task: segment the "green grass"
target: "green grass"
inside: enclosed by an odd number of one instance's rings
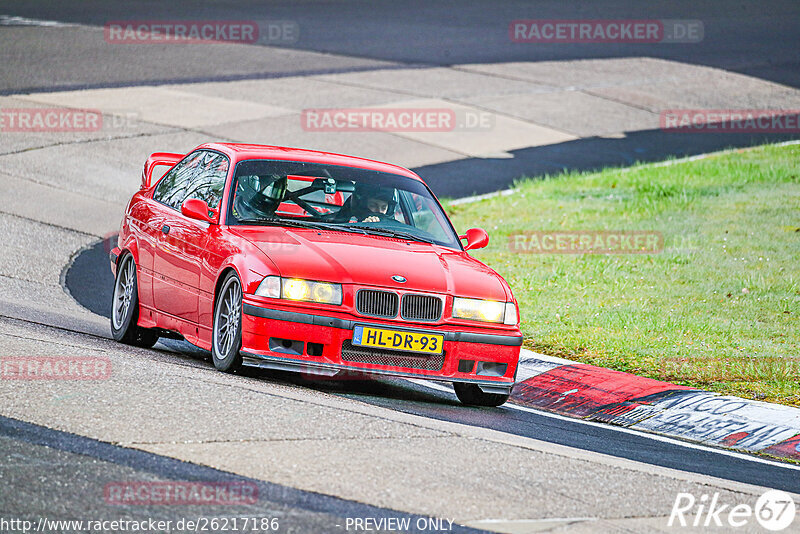
[[[645,165],[590,173],[574,173],[516,183],[514,194],[461,205],[444,204],[458,230],[482,226],[491,234],[490,246],[472,254],[494,268],[507,279],[520,303],[525,346],[540,352],[667,381],[756,399],[800,406],[800,145],[780,147],[771,146],[720,154],[701,160],[658,167]],[[509,234],[532,231],[650,230],[663,233],[665,249],[657,254],[524,254],[510,251]]]

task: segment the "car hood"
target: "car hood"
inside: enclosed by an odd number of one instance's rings
[[[354,233],[271,227],[239,227],[232,230],[258,248],[276,265],[282,276],[426,292],[440,293],[468,297],[498,300],[509,299],[504,281],[495,271],[464,252],[430,244]],[[396,275],[405,277],[406,283],[398,283],[391,278]]]

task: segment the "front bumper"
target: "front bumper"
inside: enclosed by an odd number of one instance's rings
[[[250,366],[302,372],[315,375],[331,376],[343,371],[475,383],[485,392],[508,394],[513,385],[523,337],[517,332],[513,334],[493,334],[456,328],[452,325],[429,325],[409,324],[370,318],[356,319],[272,309],[244,302],[243,306],[242,325],[242,347],[243,363]],[[444,342],[442,355],[426,355],[351,345],[355,325],[369,326],[443,334]]]

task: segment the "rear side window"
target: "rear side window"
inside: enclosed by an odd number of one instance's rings
[[[155,189],[153,198],[157,201],[178,210],[185,200],[195,198],[203,200],[214,210],[218,207],[222,197],[229,166],[229,162],[226,156],[216,152],[202,150],[193,153],[177,165],[163,177]]]

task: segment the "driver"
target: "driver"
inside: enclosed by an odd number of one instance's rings
[[[394,194],[393,188],[389,188],[367,183],[356,183],[354,191],[349,201],[349,209],[343,208],[337,215],[336,219],[343,222],[378,222],[389,217],[390,206],[393,202]]]
[[[287,188],[287,176],[269,175],[267,176],[243,176],[239,178],[232,212],[238,220],[272,217],[283,199]]]

